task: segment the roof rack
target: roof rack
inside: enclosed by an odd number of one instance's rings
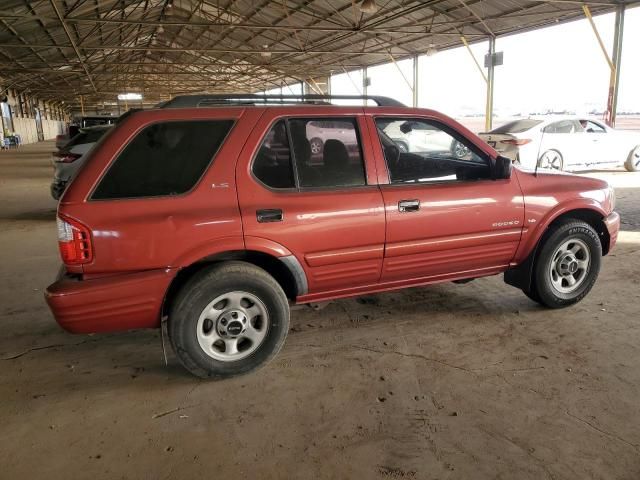
[[[407,107],[402,103],[392,98],[381,96],[357,95],[271,95],[249,94],[202,94],[200,95],[187,95],[177,96],[170,100],[158,104],[155,108],[183,108],[206,107],[236,105],[266,105],[273,104],[277,105],[288,104],[307,104],[324,105],[331,104],[331,100],[369,100],[374,102],[379,106]]]

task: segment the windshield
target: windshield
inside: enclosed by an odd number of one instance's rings
[[[517,120],[509,122],[503,125],[492,130],[490,133],[498,134],[515,133],[521,133],[534,127],[542,123],[542,120],[525,119],[521,120]]]

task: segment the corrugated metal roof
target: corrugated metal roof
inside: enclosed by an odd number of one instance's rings
[[[587,3],[594,15],[613,11],[619,3],[636,4],[640,1],[504,0],[376,0],[377,12],[363,13],[359,0],[248,1],[155,0],[123,1],[74,0],[24,1],[5,0],[0,11],[0,53],[2,85],[30,91],[44,97],[75,103],[82,94],[87,104],[115,98],[115,94],[125,91],[142,92],[147,100],[160,100],[179,93],[257,91],[342,71],[422,53],[430,48],[445,49],[460,45],[462,34],[471,42],[484,40],[489,37],[522,31],[583,17],[582,3]]]

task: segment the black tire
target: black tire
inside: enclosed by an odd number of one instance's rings
[[[202,378],[226,378],[251,372],[267,364],[282,349],[289,327],[289,305],[286,295],[275,279],[262,269],[248,263],[236,261],[230,261],[205,268],[194,275],[179,291],[169,314],[168,325],[168,333],[173,349],[183,366],[191,373]],[[203,350],[197,336],[198,321],[205,308],[218,297],[229,292],[245,292],[258,298],[267,311],[268,321],[264,338],[249,356],[233,361],[222,361],[214,358]]]
[[[534,267],[531,292],[526,294],[530,298],[549,308],[561,308],[569,306],[578,302],[587,295],[595,283],[600,269],[602,253],[602,247],[598,235],[592,227],[583,221],[572,219],[566,219],[551,226],[544,236]],[[568,292],[561,292],[552,282],[551,266],[555,263],[553,258],[559,248],[569,240],[576,240],[587,248],[589,256],[589,261],[582,280],[575,286],[575,290]]]
[[[635,172],[640,171],[640,145],[638,145],[630,152],[628,157],[624,165],[625,169],[630,172]]]
[[[535,302],[540,304],[541,300],[535,289],[535,285],[532,285],[530,290],[528,291],[523,290],[523,293],[530,299]]]

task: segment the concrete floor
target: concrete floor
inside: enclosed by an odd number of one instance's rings
[[[50,142],[0,153],[0,282],[0,478],[181,479],[211,477],[221,478],[590,479],[639,479],[640,471],[640,175],[621,173],[591,173],[619,184],[619,207],[625,222],[618,247],[604,261],[600,279],[591,294],[579,305],[560,311],[543,310],[496,276],[463,285],[447,284],[336,302],[319,312],[304,310],[292,312],[292,330],[283,351],[272,364],[257,373],[228,381],[208,382],[191,378],[171,356],[168,368],[163,363],[158,331],[142,331],[115,335],[71,336],[57,327],[41,296],[59,266],[54,219],[56,204],[48,195]]]

